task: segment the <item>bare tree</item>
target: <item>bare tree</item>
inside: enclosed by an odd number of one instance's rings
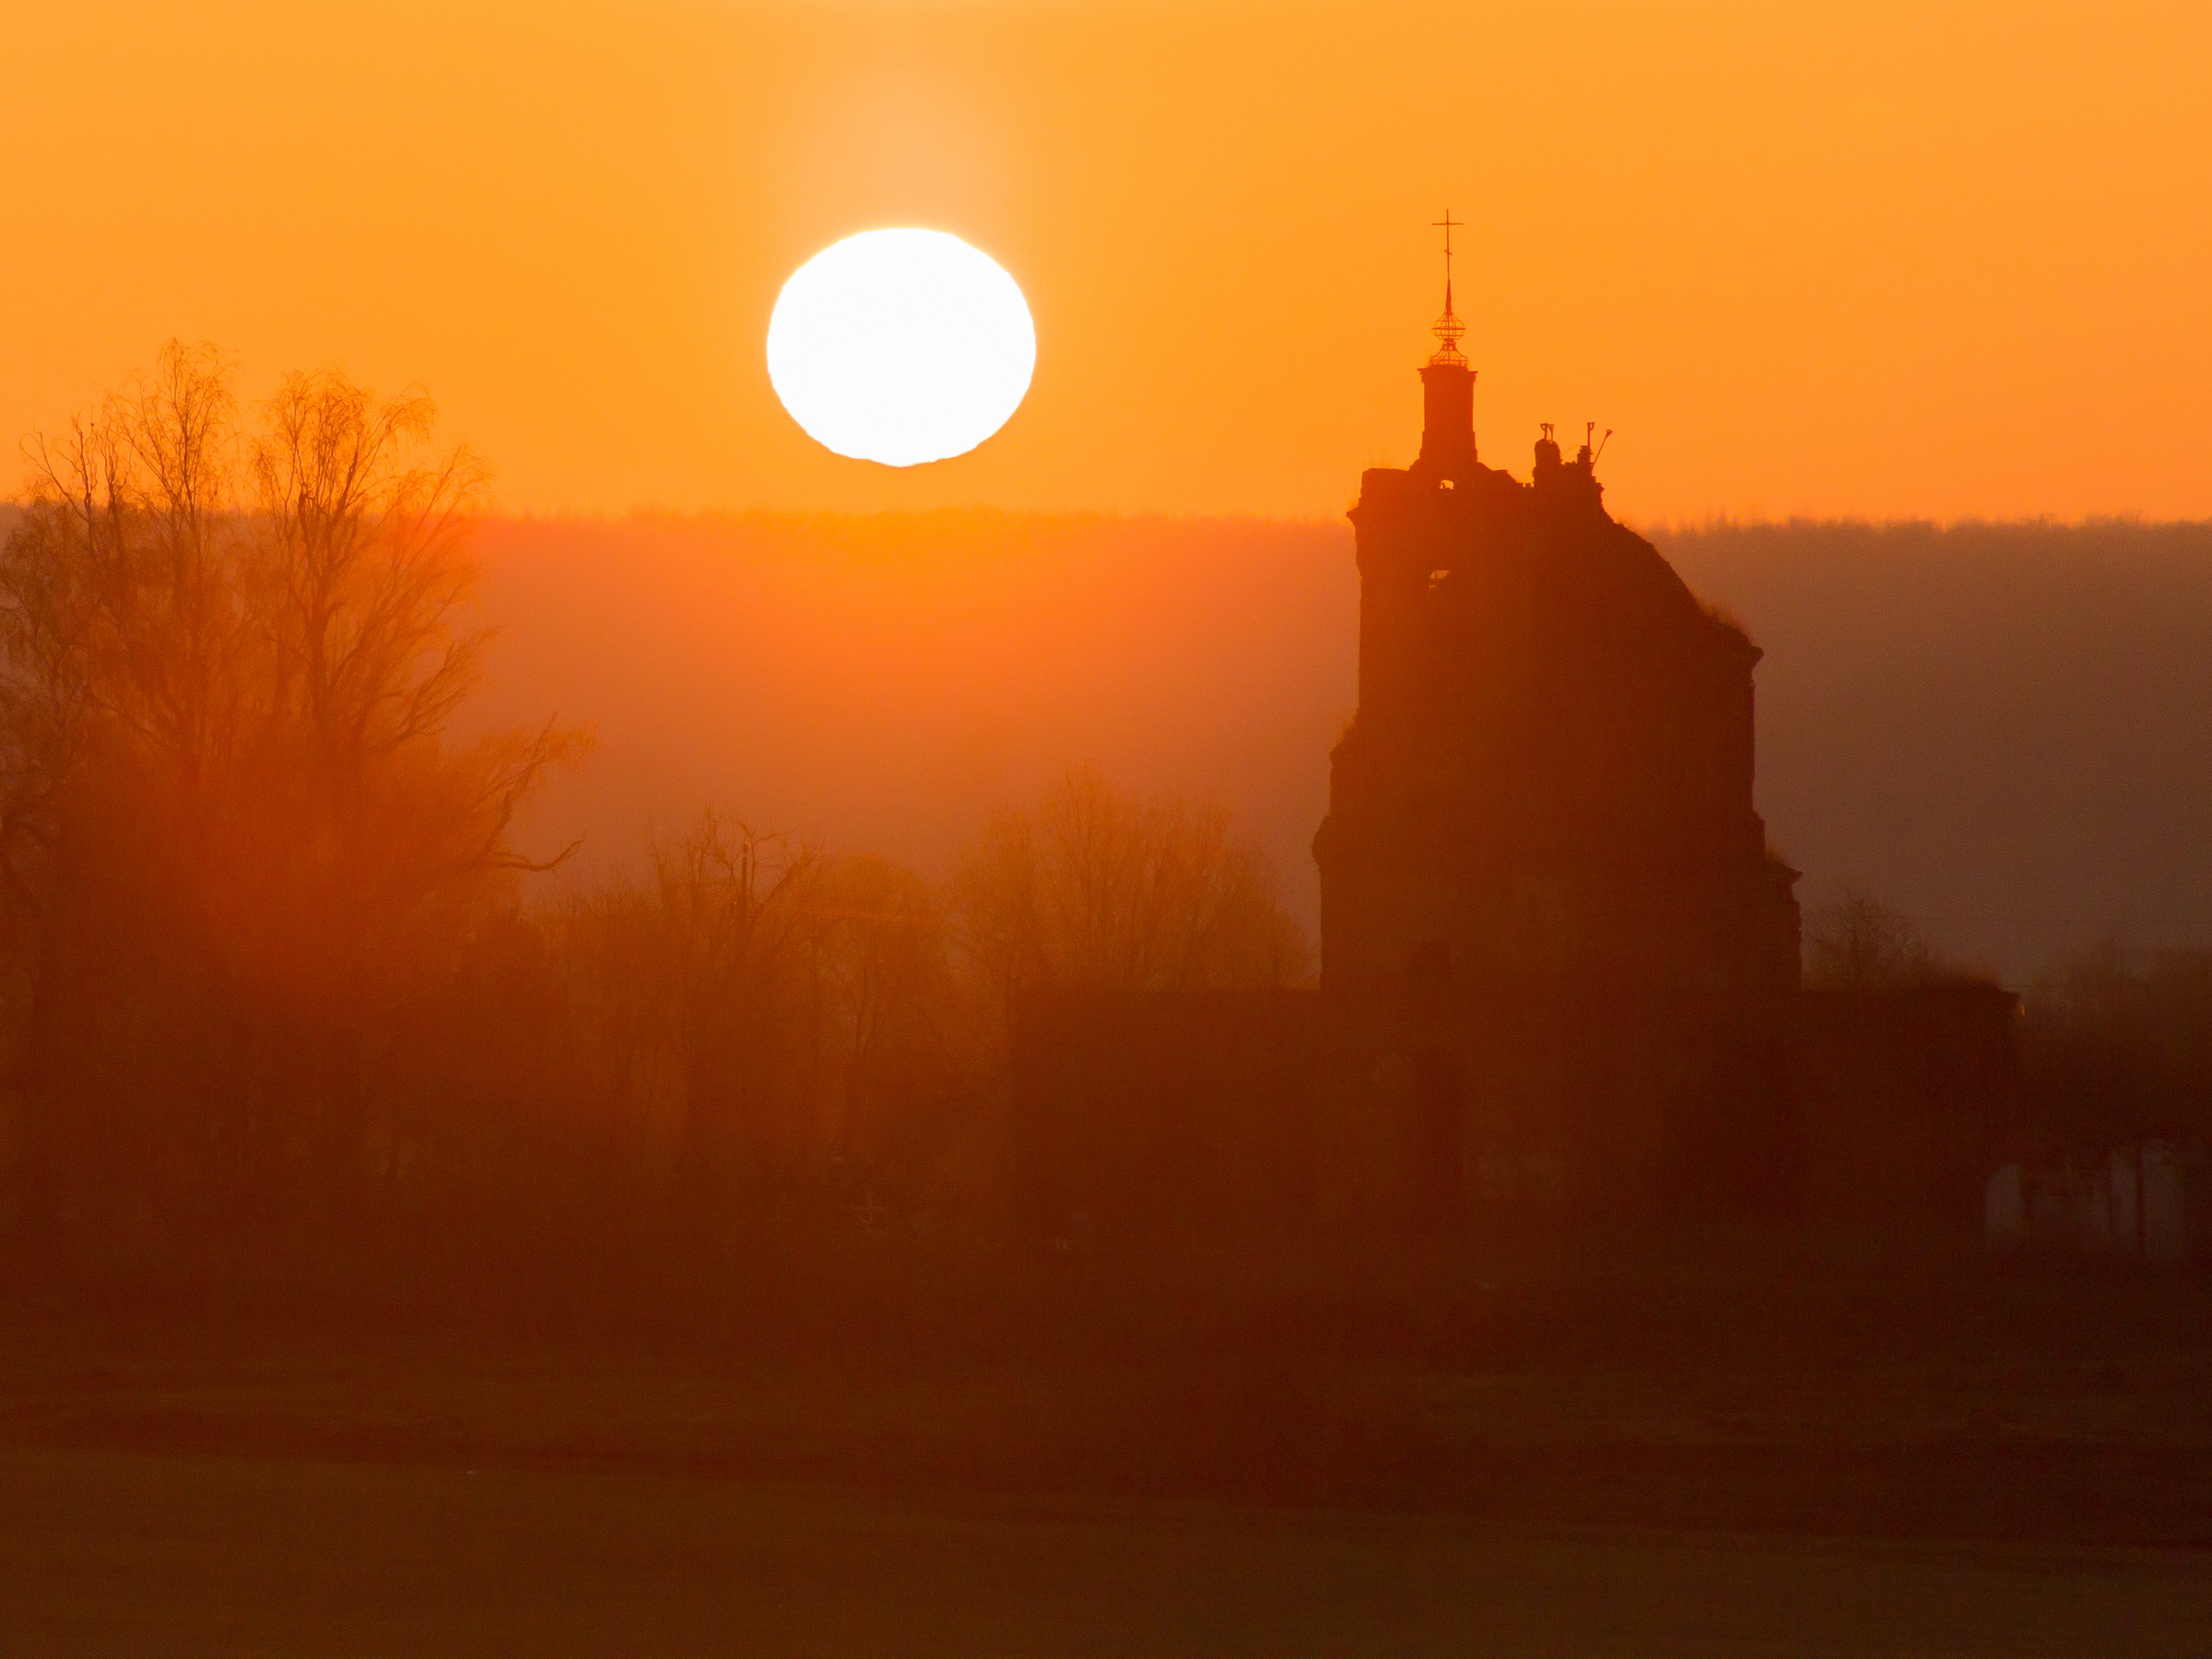
[[[223,367],[211,350],[171,345],[152,379],[76,420],[59,440],[31,439],[28,507],[0,558],[0,733],[7,771],[0,835],[10,889],[20,901],[37,904],[25,862],[54,855],[63,791],[96,738],[112,762],[133,762],[196,784],[210,749],[225,739],[241,628],[230,581],[238,528],[227,512],[233,405]]]
[[[1909,916],[1858,889],[1847,888],[1839,898],[1808,910],[1806,920],[1807,981],[1817,987],[1831,989],[1869,989],[1927,983],[1942,976],[1943,967]]]
[[[1171,800],[1146,801],[1116,794],[1092,771],[1070,773],[1033,808],[1001,810],[960,858],[952,889],[965,950],[1002,999],[1039,988],[1161,989],[1291,983],[1305,973],[1311,958],[1302,931],[1281,907],[1274,874],[1258,847],[1234,832],[1226,809]]]
[[[253,536],[243,582],[255,648],[262,740],[256,781],[265,823],[303,852],[294,873],[320,888],[312,901],[367,918],[402,918],[495,872],[545,868],[512,847],[514,818],[550,769],[581,751],[582,735],[547,724],[535,733],[499,733],[461,749],[445,742],[452,717],[477,686],[485,631],[473,624],[476,566],[469,547],[488,469],[465,446],[426,453],[435,410],[418,391],[382,401],[334,371],[289,376],[268,405],[250,455]]]
[[[14,1075],[47,1127],[107,1106],[139,1114],[110,1148],[136,1145],[178,1175],[246,1170],[288,1145],[320,1141],[334,1172],[355,1156],[366,1026],[409,994],[526,860],[512,841],[518,808],[578,739],[551,727],[453,746],[449,723],[475,684],[482,632],[473,625],[469,536],[486,474],[467,450],[430,450],[431,407],[418,393],[381,400],[334,371],[288,379],[252,430],[241,428],[228,369],[214,349],[171,344],[151,374],[51,441],[32,440],[27,506],[0,556],[0,887],[32,948]]]
[[[663,996],[685,1090],[677,1173],[694,1193],[721,1186],[733,1175],[752,1182],[773,1182],[790,1152],[788,1127],[773,1110],[791,1061],[789,1033],[803,1025],[807,1009],[801,1007],[804,960],[822,929],[806,903],[822,863],[819,854],[732,821],[708,807],[682,838],[655,848],[653,897],[663,937]]]
[[[948,1182],[959,1143],[974,1135],[975,1078],[988,1066],[975,1022],[953,970],[949,920],[943,896],[912,870],[886,858],[846,854],[825,863],[809,907],[824,928],[816,949],[817,1086],[823,1099],[827,1140],[849,1183],[872,1201],[908,1208],[928,1204],[930,1192]]]

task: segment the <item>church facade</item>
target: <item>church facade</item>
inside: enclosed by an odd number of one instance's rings
[[[1726,1199],[1754,1205],[1787,1159],[1789,1095],[1784,1036],[1800,981],[1795,874],[1771,853],[1755,806],[1754,668],[1760,654],[1740,628],[1699,602],[1653,546],[1607,514],[1590,441],[1571,460],[1546,428],[1525,481],[1479,460],[1473,425],[1474,381],[1448,291],[1435,352],[1422,370],[1425,419],[1420,453],[1410,467],[1369,469],[1352,513],[1361,587],[1358,715],[1332,756],[1331,808],[1314,841],[1322,893],[1322,986],[1340,1056],[1413,1100],[1397,1108],[1417,1170],[1398,1202],[1417,1215],[1452,1217],[1492,1192],[1563,1188],[1613,1211]]]
[[[1769,853],[1754,803],[1754,667],[1760,654],[1738,627],[1700,605],[1653,546],[1606,513],[1590,444],[1569,461],[1547,428],[1526,483],[1477,459],[1472,419],[1473,371],[1457,348],[1450,309],[1436,326],[1441,344],[1422,372],[1427,416],[1420,454],[1410,467],[1369,469],[1352,516],[1361,584],[1358,715],[1332,756],[1331,809],[1313,843],[1321,875],[1324,989],[1368,990],[1429,973],[1491,986],[1547,981],[1595,988],[1652,983],[1766,995],[1795,990],[1800,953],[1794,874]]]

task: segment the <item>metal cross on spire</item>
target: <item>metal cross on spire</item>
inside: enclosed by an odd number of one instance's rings
[[[1431,328],[1439,343],[1439,349],[1430,359],[1432,363],[1464,365],[1466,360],[1458,348],[1458,342],[1466,332],[1465,324],[1455,315],[1453,298],[1451,230],[1465,224],[1453,219],[1447,206],[1443,219],[1432,222],[1432,228],[1443,229],[1446,283],[1444,310]]]
[[[1432,228],[1441,228],[1444,231],[1444,245],[1443,249],[1446,276],[1446,300],[1445,311],[1448,315],[1452,311],[1452,269],[1453,253],[1451,238],[1452,229],[1464,227],[1464,221],[1457,221],[1453,218],[1447,206],[1443,219],[1432,222]]]

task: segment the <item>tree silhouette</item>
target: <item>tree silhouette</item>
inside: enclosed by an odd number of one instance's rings
[[[29,450],[29,503],[0,556],[0,874],[24,963],[14,1074],[28,1111],[34,1187],[83,1182],[136,1160],[140,1177],[169,1191],[292,1182],[335,1194],[359,1162],[377,1021],[407,997],[526,860],[511,840],[516,810],[580,739],[551,726],[456,745],[451,719],[477,682],[469,536],[487,473],[466,448],[431,452],[432,406],[418,393],[382,400],[335,371],[288,378],[251,428],[241,426],[228,369],[212,347],[170,345],[151,375]]]
[[[1839,898],[1809,909],[1806,917],[1807,982],[1818,988],[1862,990],[1927,983],[1942,976],[1944,969],[1908,915],[1855,888],[1847,888]]]
[[[1168,989],[1290,983],[1306,973],[1311,956],[1302,932],[1281,906],[1273,872],[1255,844],[1233,832],[1227,810],[1172,800],[1142,800],[1115,793],[1092,771],[1071,772],[1030,809],[1006,808],[994,816],[962,856],[951,888],[966,951],[1001,1001],[1034,989]]]

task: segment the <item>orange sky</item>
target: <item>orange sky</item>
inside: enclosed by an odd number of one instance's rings
[[[1618,428],[1604,467],[1615,512],[1640,522],[1708,515],[2212,515],[2212,123],[2203,112],[2212,6],[2114,4],[1288,4],[1266,6],[1033,0],[958,6],[445,0],[10,4],[0,277],[0,431],[53,425],[177,335],[232,347],[253,390],[284,367],[335,360],[382,386],[420,380],[496,467],[511,510],[997,505],[1333,515],[1366,465],[1411,456],[1442,205],[1467,220],[1461,286],[1485,457],[1523,471],[1537,420]],[[816,450],[773,402],[760,341],[782,277],[830,240],[886,223],[949,229],[998,257],[1029,293],[1041,340],[1031,398],[1000,436],[969,457],[898,474]]]

